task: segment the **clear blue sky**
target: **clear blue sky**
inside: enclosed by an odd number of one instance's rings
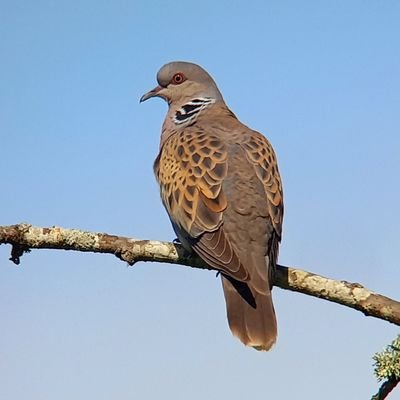
[[[152,239],[170,240],[175,237],[160,201],[152,170],[166,105],[156,100],[139,105],[138,98],[155,85],[155,75],[159,67],[170,60],[189,60],[201,64],[214,76],[229,106],[245,123],[269,137],[276,150],[284,183],[286,210],[280,262],[337,279],[359,282],[373,290],[399,299],[400,197],[400,3],[396,1],[209,1],[38,1],[2,1],[0,9],[0,166],[1,170],[0,225],[28,222],[40,226],[56,225]],[[228,331],[222,288],[214,273],[175,266],[142,263],[131,269],[111,256],[55,251],[35,251],[24,256],[18,268],[9,263],[9,247],[0,247],[0,400],[129,399],[243,399],[250,398],[309,399],[368,399],[377,388],[370,357],[393,339],[400,329],[340,306],[277,288],[273,291],[279,326],[278,343],[270,353],[258,353],[241,345]],[[390,399],[400,399],[399,389]]]

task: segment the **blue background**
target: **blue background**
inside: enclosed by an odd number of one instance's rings
[[[275,146],[284,183],[286,211],[280,262],[337,279],[358,282],[390,297],[399,299],[400,197],[399,179],[400,165],[400,4],[396,1],[201,1],[4,1],[0,1],[0,166],[1,170],[0,225],[28,222],[40,226],[62,226],[148,239],[169,240],[175,238],[160,200],[152,170],[166,105],[156,100],[139,105],[139,96],[155,86],[155,75],[160,66],[173,59],[198,62],[214,76],[229,106],[243,122],[265,134]],[[140,264],[131,269],[112,256],[38,250],[24,256],[18,268],[9,263],[9,246],[0,247],[0,399],[26,399],[214,399],[276,398],[285,399],[368,399],[379,387],[372,373],[372,355],[396,337],[398,327],[335,304],[275,288],[273,292],[279,324],[279,341],[270,353],[259,353],[243,346],[231,335],[226,320],[222,288],[214,273],[164,264]],[[400,399],[399,389],[390,398]]]

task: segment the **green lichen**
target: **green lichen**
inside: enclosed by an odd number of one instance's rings
[[[396,339],[394,339],[392,343],[386,347],[384,351],[377,353],[373,356],[375,370],[374,371],[379,382],[385,379],[400,379],[400,335],[398,335]]]

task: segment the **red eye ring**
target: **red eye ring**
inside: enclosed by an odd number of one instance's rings
[[[186,77],[182,74],[184,73],[179,72],[177,73],[173,76],[172,81],[175,84],[179,84],[183,83],[186,79]]]

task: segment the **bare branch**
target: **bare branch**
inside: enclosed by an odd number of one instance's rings
[[[58,227],[47,228],[35,227],[28,224],[20,224],[9,226],[0,226],[0,244],[11,244],[12,248],[10,260],[19,265],[22,254],[32,249],[59,249],[112,254],[132,265],[139,261],[149,261],[185,265],[192,267],[204,269],[212,269],[198,258],[188,255],[180,245],[171,243],[148,240],[140,240],[101,233],[88,232],[72,229],[65,229]],[[366,315],[379,318],[400,326],[400,302],[370,291],[357,283],[351,283],[344,281],[337,281],[295,268],[278,265],[274,285],[284,289],[299,292],[330,301],[361,311]]]
[[[393,377],[391,378],[390,378],[384,382],[383,383],[379,389],[379,391],[373,396],[372,396],[371,400],[385,400],[392,390],[396,387],[400,380],[397,378]]]

